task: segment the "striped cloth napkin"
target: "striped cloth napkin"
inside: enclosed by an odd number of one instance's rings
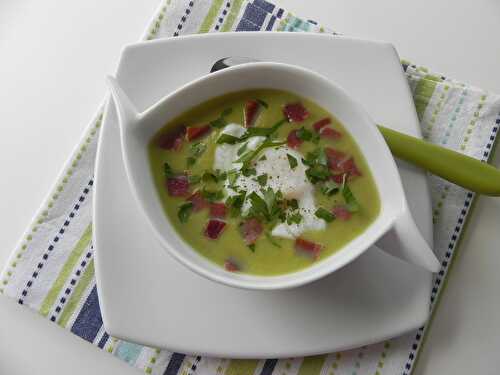
[[[43,316],[147,374],[224,374],[228,375],[275,374],[285,375],[304,374],[379,374],[410,374],[426,331],[426,327],[401,337],[346,352],[303,358],[255,360],[237,360],[186,356],[182,354],[139,345],[110,337],[104,330],[98,303],[93,260],[91,213],[94,162],[102,112],[100,108],[74,154],[70,158],[48,199],[37,214],[0,276],[0,292],[37,311]],[[425,68],[402,61],[414,99],[424,136],[428,141],[456,150],[485,161],[489,158],[500,122],[500,97],[444,76],[430,72]],[[143,39],[154,39],[196,33],[224,31],[291,31],[332,32],[312,21],[302,19],[264,0],[166,0],[160,6]],[[434,279],[431,300],[433,309],[439,296],[474,197],[471,193],[430,175],[429,179],[432,194],[435,248],[443,266]]]

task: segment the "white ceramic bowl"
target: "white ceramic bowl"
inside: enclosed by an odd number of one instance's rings
[[[378,240],[399,245],[399,256],[434,271],[438,265],[436,258],[419,232],[409,213],[400,178],[393,158],[385,142],[374,123],[360,105],[349,97],[343,90],[321,75],[297,66],[278,63],[249,63],[228,68],[198,79],[176,90],[142,113],[138,113],[115,79],[109,78],[111,93],[116,105],[120,124],[122,149],[126,172],[134,195],[153,231],[165,249],[176,259],[197,273],[210,279],[231,286],[252,289],[281,289],[295,287],[311,282],[337,270],[355,259]],[[328,258],[297,272],[276,276],[261,276],[229,272],[202,256],[183,241],[171,224],[164,211],[154,184],[147,151],[148,144],[156,132],[172,119],[193,107],[211,98],[232,92],[258,88],[268,88],[290,91],[314,101],[333,114],[340,120],[356,141],[367,161],[379,192],[381,204],[380,214],[364,232]]]

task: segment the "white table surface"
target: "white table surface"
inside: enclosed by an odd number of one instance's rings
[[[11,251],[53,183],[59,171],[105,93],[103,75],[113,71],[122,45],[137,40],[157,6],[158,0],[122,1],[0,0],[0,112],[2,136],[0,140],[0,268],[4,265]],[[296,13],[319,21],[345,34],[389,41],[395,44],[401,56],[448,75],[493,91],[500,92],[500,50],[497,39],[500,34],[500,2],[493,0],[462,1],[442,0],[412,2],[397,0],[368,1],[358,0],[281,0],[280,4]],[[500,294],[496,291],[500,281],[500,232],[496,226],[500,221],[500,199],[480,198],[474,210],[435,317],[416,370],[416,374],[467,374],[471,373],[492,374],[498,372],[500,339]],[[106,373],[137,374],[133,369],[6,298],[0,298],[0,374],[91,374]],[[500,152],[494,163],[500,166]]]

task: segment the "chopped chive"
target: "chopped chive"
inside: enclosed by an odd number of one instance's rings
[[[321,192],[325,195],[330,196],[338,192],[340,187],[337,183],[331,180],[326,180],[321,187]]]
[[[264,155],[262,155],[260,159],[259,157],[259,161],[263,161],[267,160],[267,157]]]
[[[315,215],[317,217],[324,220],[329,223],[330,222],[332,222],[335,218],[336,217],[332,213],[325,209],[321,207],[316,210]]]
[[[248,245],[248,248],[253,252],[255,252],[255,244],[252,244]]]
[[[188,220],[192,212],[193,207],[193,203],[191,202],[187,202],[179,206],[178,214],[177,215],[181,223],[186,223]]]
[[[166,178],[169,178],[174,176],[174,173],[170,165],[166,162],[164,164],[164,174]]]
[[[227,108],[222,111],[220,116],[223,117],[230,115],[233,111],[233,109],[231,108]]]
[[[266,109],[268,109],[269,105],[267,104],[268,103],[260,99],[255,99],[258,103]]]
[[[302,220],[302,216],[299,212],[292,214],[293,215],[288,215],[286,221],[288,225],[294,224],[292,223],[299,224]]]
[[[359,203],[350,189],[347,184],[344,184],[342,191],[342,194],[345,200],[348,211],[352,213],[359,211],[360,207]]]
[[[300,140],[304,141],[308,141],[312,139],[313,133],[303,127],[302,127],[296,131],[296,135]]]
[[[196,162],[196,158],[195,158],[191,156],[187,157],[186,161],[187,167],[189,167],[193,166]]]
[[[197,175],[189,175],[188,178],[188,182],[191,184],[196,184],[200,182],[201,181],[201,177]]]
[[[292,199],[287,202],[288,206],[289,207],[294,210],[297,210],[298,208],[298,203],[297,199]]]
[[[262,186],[266,185],[268,177],[268,175],[267,174],[264,174],[257,176],[257,182]]]
[[[237,151],[237,156],[241,156],[246,150],[248,145],[248,143],[244,143]]]
[[[233,136],[229,134],[222,133],[219,137],[216,142],[218,144],[234,144],[240,142],[240,138]]]
[[[217,183],[218,179],[216,175],[210,172],[206,171],[202,174],[202,177],[201,177],[204,182],[209,182],[213,181],[213,182]]]
[[[292,170],[296,168],[298,164],[297,159],[291,155],[289,154],[287,154],[287,156],[290,167]]]
[[[211,202],[220,201],[224,196],[223,192],[220,190],[212,191],[205,188],[203,188],[201,192],[203,197],[204,198],[208,201]]]
[[[251,176],[256,175],[256,169],[254,168],[244,167],[241,171],[244,176],[247,177]]]
[[[281,245],[274,240],[272,235],[268,232],[266,230],[265,235],[266,237],[271,244],[276,247],[281,248]]]

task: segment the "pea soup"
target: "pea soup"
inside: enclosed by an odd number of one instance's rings
[[[310,100],[289,92],[265,89],[231,93],[208,101],[192,109],[165,125],[154,137],[149,146],[150,161],[155,182],[165,213],[179,234],[194,250],[229,271],[261,275],[276,275],[298,271],[330,256],[363,232],[378,215],[380,208],[378,191],[366,162],[352,137],[334,116]]]

